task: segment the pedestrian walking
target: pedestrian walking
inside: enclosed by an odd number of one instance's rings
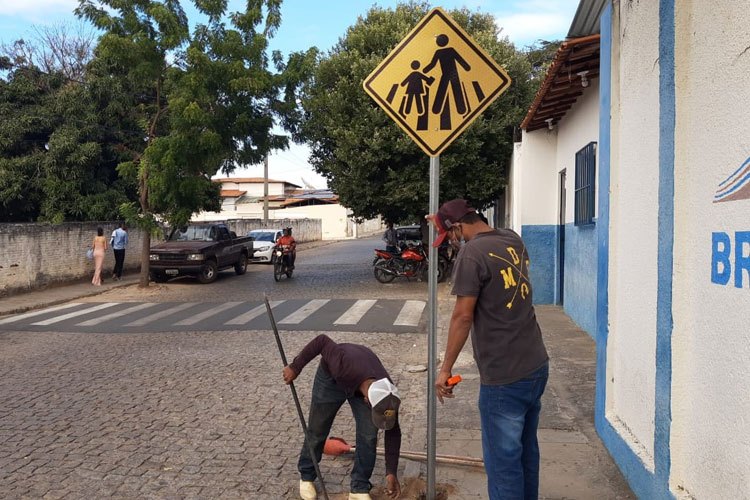
[[[283,379],[288,384],[295,380],[304,367],[319,354],[321,358],[314,380],[308,422],[308,434],[315,454],[314,458],[310,457],[307,442],[303,444],[298,464],[300,475],[300,497],[304,500],[315,500],[317,496],[314,484],[316,477],[314,460],[320,462],[326,440],[338,411],[345,401],[349,403],[356,423],[356,447],[353,467],[351,474],[349,500],[371,500],[369,493],[372,487],[370,480],[375,464],[378,429],[385,429],[385,444],[386,492],[389,498],[399,498],[401,490],[397,475],[401,441],[401,434],[398,418],[400,399],[399,393],[377,355],[370,349],[361,345],[345,343],[338,344],[325,335],[319,335],[309,343],[291,363],[283,369]]]
[[[113,272],[113,280],[120,281],[125,258],[125,251],[128,244],[128,238],[127,227],[125,223],[122,223],[121,226],[113,231],[111,239],[111,245],[113,249],[115,260],[115,264]]]
[[[101,272],[106,251],[108,247],[106,239],[103,235],[103,229],[100,227],[97,228],[97,236],[94,237],[91,247],[93,250],[93,258],[95,265],[95,272],[91,283],[96,286],[101,286],[102,282],[101,276]]]
[[[398,242],[397,233],[394,228],[392,223],[388,223],[387,228],[384,234],[383,240],[386,244],[386,252],[398,252]]]
[[[548,356],[532,303],[532,288],[529,279],[529,257],[523,241],[515,232],[505,229],[491,229],[465,200],[456,199],[442,205],[437,214],[428,216],[440,232],[433,246],[438,246],[447,238],[453,241],[465,241],[454,264],[452,293],[457,297],[450,324],[444,360],[436,381],[438,400],[454,397],[452,387],[445,382],[452,376],[451,370],[471,331],[474,356],[479,369],[481,386],[479,400],[484,460],[488,481],[489,499],[494,500],[538,499],[539,469],[539,454],[537,431],[542,397],[548,377]]]

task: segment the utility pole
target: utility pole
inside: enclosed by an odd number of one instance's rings
[[[265,155],[264,162],[264,224],[268,225],[268,195],[269,197],[268,188],[268,154]]]

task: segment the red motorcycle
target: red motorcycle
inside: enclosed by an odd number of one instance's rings
[[[429,265],[427,255],[422,245],[409,247],[401,252],[390,252],[383,250],[374,250],[376,256],[373,262],[374,272],[375,279],[382,283],[390,283],[396,278],[404,277],[408,280],[415,278],[421,281],[427,281]],[[441,255],[439,255],[438,264],[438,281],[441,282],[445,279],[448,266],[448,261]]]

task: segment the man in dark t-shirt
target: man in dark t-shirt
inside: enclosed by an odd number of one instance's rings
[[[386,494],[391,498],[398,498],[401,491],[397,473],[401,441],[401,434],[398,418],[400,399],[399,393],[377,355],[370,349],[361,345],[345,343],[338,344],[325,335],[319,335],[309,343],[291,363],[283,369],[282,375],[287,384],[291,383],[308,363],[318,355],[322,357],[315,376],[308,421],[308,431],[317,463],[321,458],[325,443],[338,410],[346,400],[352,409],[356,426],[356,443],[354,464],[351,475],[349,500],[371,500],[369,493],[372,486],[370,480],[375,465],[378,428],[385,430],[385,444]],[[301,476],[300,485],[300,497],[304,500],[316,500],[314,482],[316,475],[315,468],[309,453],[307,443],[303,443],[298,468]]]
[[[437,214],[428,216],[437,227],[439,234],[433,246],[439,246],[447,237],[454,243],[465,240],[454,265],[452,292],[457,298],[451,320],[444,360],[436,382],[438,399],[453,398],[452,389],[446,382],[451,376],[452,368],[471,331],[474,357],[479,369],[481,385],[479,402],[482,430],[484,459],[490,500],[538,498],[539,466],[537,431],[542,396],[548,378],[548,357],[532,303],[532,290],[529,278],[529,256],[522,240],[514,231],[503,229],[494,230],[486,224],[465,200],[457,199],[443,204]]]

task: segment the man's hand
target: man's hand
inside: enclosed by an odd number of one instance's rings
[[[386,489],[386,493],[389,498],[399,498],[401,493],[401,488],[397,476],[394,474],[388,474],[386,477],[387,485]]]
[[[452,376],[450,371],[447,372],[441,371],[438,376],[435,384],[437,389],[437,397],[441,404],[444,403],[443,397],[448,398],[452,398],[456,397],[452,394],[453,388],[454,387],[447,384],[447,380]]]
[[[297,375],[297,373],[288,365],[283,368],[282,374],[284,380],[287,385],[291,383],[296,379]]]

